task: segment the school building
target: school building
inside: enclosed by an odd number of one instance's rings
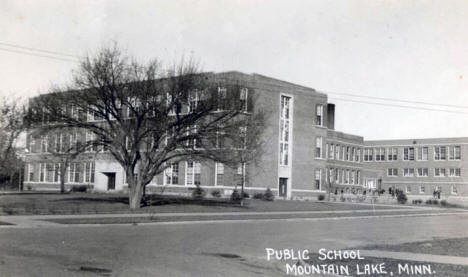
[[[315,197],[320,194],[335,193],[360,193],[378,189],[399,188],[410,194],[432,194],[434,190],[440,190],[442,194],[468,196],[467,161],[463,154],[468,152],[468,138],[367,141],[361,136],[335,131],[335,105],[329,102],[326,94],[307,87],[257,74],[247,74],[233,71],[221,73],[209,73],[227,82],[237,82],[245,86],[247,93],[242,96],[255,113],[255,106],[266,108],[269,112],[263,132],[264,152],[258,165],[248,164],[244,167],[231,168],[223,164],[212,162],[201,162],[190,160],[173,164],[162,174],[156,176],[148,187],[149,191],[161,193],[187,193],[197,185],[209,191],[218,190],[225,194],[229,194],[244,181],[246,192],[264,192],[268,187],[279,197],[290,199]],[[121,166],[107,152],[96,151],[84,153],[71,162],[64,177],[67,188],[78,185],[86,185],[97,191],[119,191],[126,188],[125,174]],[[48,152],[51,136],[34,137],[28,134],[24,188],[34,190],[58,190],[60,162]],[[73,138],[68,134],[55,134],[54,145]]]

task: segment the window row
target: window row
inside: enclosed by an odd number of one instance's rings
[[[193,186],[202,185],[202,179],[201,179],[203,167],[200,162],[192,161],[185,161],[185,172],[182,172],[183,176],[185,176],[185,182],[182,182],[180,178],[181,169],[180,168],[180,163],[170,163],[163,173],[163,183],[158,185],[178,185]],[[215,163],[214,182],[214,186],[226,186],[233,185],[232,181],[237,185],[241,185],[244,180],[242,179],[245,174],[245,165],[239,164],[238,167],[233,170],[229,177],[226,176],[226,166],[222,163]],[[233,180],[228,179],[233,177]]]
[[[434,168],[434,175],[432,176],[439,177],[460,177],[461,175],[461,168],[448,168],[448,170],[445,168]],[[402,176],[405,177],[428,177],[429,172],[428,168],[403,168]],[[399,175],[399,169],[397,168],[388,168],[387,171],[387,176],[390,177],[398,177]]]
[[[338,168],[329,168],[326,177],[328,181],[332,184],[358,185],[362,184],[361,183],[361,171],[359,170],[348,169]]]
[[[434,194],[437,193],[442,193],[442,186],[432,186],[432,191]],[[458,189],[456,185],[451,185],[450,188],[450,193],[455,195],[458,194]],[[426,193],[426,186],[424,185],[420,185],[419,188],[419,193],[424,194]],[[406,193],[412,193],[412,186],[410,185],[406,185],[405,188]]]
[[[63,177],[65,183],[94,183],[95,179],[95,162],[73,162],[68,164],[67,168],[63,171],[63,163],[26,163],[26,169],[25,182],[37,182],[60,183]]]
[[[322,147],[323,145],[323,137],[316,137],[315,144],[315,158],[326,158],[330,160],[348,161],[353,162],[360,162],[361,158],[361,149],[356,147],[338,144],[330,143],[325,143],[325,152]]]
[[[399,152],[399,148],[395,147],[386,148],[379,147],[375,148],[364,148],[364,161],[394,161],[398,160]],[[433,149],[433,159],[437,161],[442,160],[461,160],[461,146],[435,146]],[[400,153],[402,156],[402,160],[407,161],[429,161],[429,147],[423,146],[421,147],[403,147]]]

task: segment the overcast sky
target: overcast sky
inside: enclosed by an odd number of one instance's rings
[[[168,63],[183,55],[194,55],[206,71],[238,70],[247,73],[258,73],[314,88],[322,92],[341,93],[452,105],[468,106],[468,1],[252,1],[83,1],[0,1],[0,96],[19,95],[28,97],[47,90],[51,84],[64,84],[79,63],[11,52],[28,50],[9,46],[4,43],[81,56],[113,41],[141,60],[156,57]],[[423,108],[462,112],[456,113],[402,108],[346,101],[342,99],[384,103],[380,100],[330,94],[330,101],[337,105],[336,129],[374,139],[468,136],[468,109],[429,105],[418,105]],[[393,104],[408,106],[414,104],[398,102]]]

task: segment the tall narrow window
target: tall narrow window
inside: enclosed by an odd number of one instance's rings
[[[190,113],[194,112],[197,108],[199,99],[198,91],[194,90],[196,91],[192,91],[189,93],[188,106],[188,112]]]
[[[448,147],[449,149],[449,160],[460,160],[461,156],[461,150],[460,146],[451,146],[453,147]]]
[[[227,107],[227,89],[223,87],[218,87],[218,94],[217,109],[218,111],[225,110]]]
[[[322,158],[322,137],[316,137],[316,145],[315,158]]]
[[[317,190],[321,190],[321,171],[320,169],[316,169],[315,172],[315,189]]]
[[[243,111],[247,111],[247,107],[248,93],[248,89],[246,88],[242,88],[240,92],[240,110]]]
[[[319,104],[317,104],[316,107],[316,113],[315,124],[318,126],[323,126],[323,105]]]
[[[287,96],[281,95],[281,100],[280,123],[280,146],[279,144],[280,150],[280,165],[286,166],[290,164],[289,160],[290,156],[290,150],[291,130],[292,132],[290,117],[291,102],[291,98]]]
[[[218,186],[223,186],[224,184],[224,164],[222,163],[216,163],[215,165],[216,177],[216,181],[215,185]]]

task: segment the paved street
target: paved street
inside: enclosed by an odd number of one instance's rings
[[[285,248],[318,250],[320,248],[335,249],[354,248],[377,244],[396,244],[408,242],[445,238],[468,237],[468,216],[465,212],[460,214],[399,217],[365,217],[310,220],[305,219],[289,220],[255,220],[181,223],[168,224],[132,225],[67,225],[32,228],[0,228],[0,276],[173,276],[285,276],[284,263],[266,261],[266,247],[281,249]]]

